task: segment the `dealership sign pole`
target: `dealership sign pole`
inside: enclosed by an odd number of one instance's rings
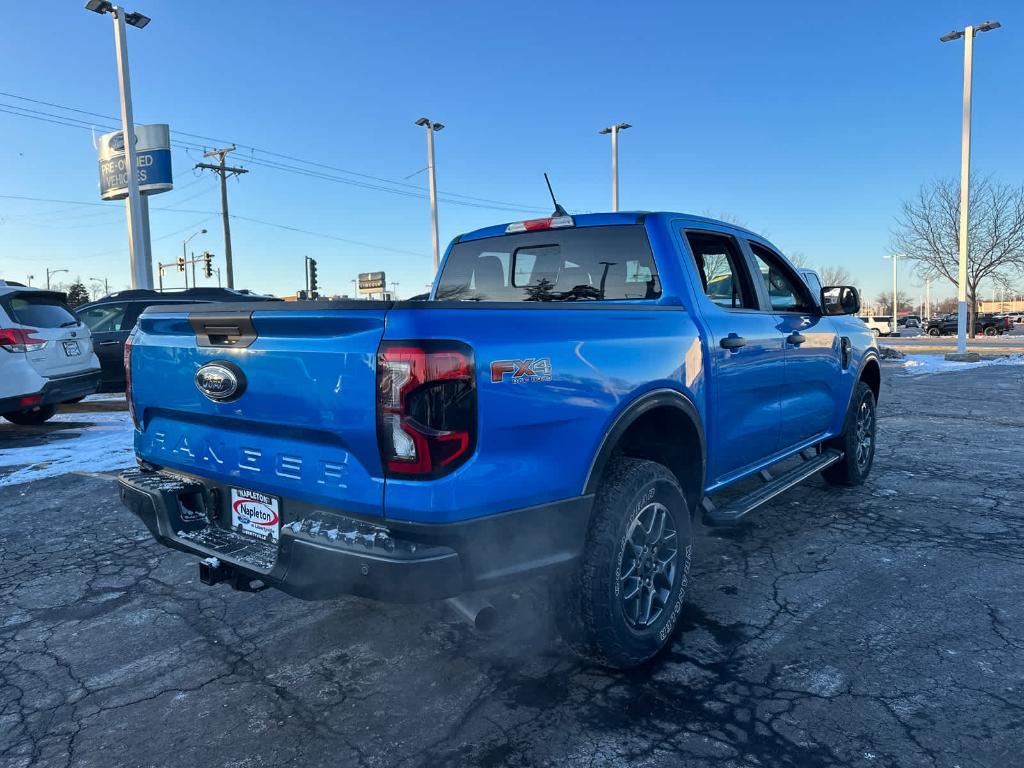
[[[128,195],[126,201],[126,209],[128,225],[128,241],[131,264],[132,288],[153,288],[150,243],[143,233],[142,204],[136,173],[127,173]],[[134,140],[134,127],[129,70],[127,56],[126,26],[123,12],[114,12],[113,16],[121,103],[122,128],[124,140],[126,167],[131,170],[137,167],[137,151]]]
[[[153,279],[148,220],[148,195],[172,190],[173,184],[168,124],[133,125],[133,142],[125,142],[123,130],[99,136],[97,148],[98,152],[101,200],[125,199],[128,212],[129,232],[129,245],[132,257],[132,285],[136,288],[153,288]],[[136,168],[134,174],[127,172],[132,167]]]

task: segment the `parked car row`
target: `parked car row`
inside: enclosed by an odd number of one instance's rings
[[[74,402],[96,392],[116,392],[125,390],[124,349],[126,340],[142,312],[150,306],[226,302],[280,301],[275,298],[226,289],[200,288],[174,292],[131,290],[115,293],[72,310],[68,305],[66,294],[0,280],[0,414],[8,421],[21,425],[41,424],[52,417],[61,403]]]

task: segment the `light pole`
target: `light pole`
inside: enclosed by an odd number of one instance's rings
[[[48,291],[51,287],[51,277],[56,274],[63,272],[69,272],[69,269],[61,269],[51,270],[47,268],[46,271],[46,287]]]
[[[187,243],[196,236],[207,233],[206,229],[202,228],[191,235],[183,241],[183,250],[182,252],[183,260],[187,261],[186,248]],[[196,286],[195,263],[193,259],[192,266],[192,283],[194,289]],[[186,291],[188,287],[187,282],[187,270],[186,273]]]
[[[612,212],[618,211],[619,207],[618,172],[618,135],[619,131],[633,127],[629,124],[623,122],[601,129],[598,134],[611,134],[612,166]]]
[[[890,256],[882,257],[886,259],[891,259],[893,268],[892,273],[892,330],[893,334],[898,335],[898,296],[897,273],[897,265],[900,254],[895,253]]]
[[[153,281],[151,257],[148,238],[145,233],[143,206],[137,176],[137,154],[135,139],[130,80],[127,54],[126,23],[142,30],[150,22],[150,18],[138,12],[128,12],[106,0],[89,0],[85,4],[86,9],[102,15],[108,13],[112,15],[113,19],[121,103],[122,135],[124,141],[128,196],[126,203],[128,217],[128,241],[131,260],[132,288],[152,288]]]
[[[948,42],[964,38],[964,67],[961,166],[959,242],[957,349],[960,354],[966,353],[967,343],[967,309],[966,292],[969,224],[969,190],[972,92],[973,41],[976,34],[999,28],[1001,24],[996,21],[987,21],[978,26],[968,26],[960,31],[953,31],[941,37],[940,42]]]
[[[28,286],[31,287],[31,282],[35,277],[34,275],[30,274],[26,276],[28,281]]]
[[[107,277],[102,278],[90,277],[89,280],[94,281],[98,283],[102,282],[104,286],[104,296],[109,295],[109,285]]]
[[[433,255],[435,275],[439,266],[439,243],[436,186],[435,158],[433,137],[435,132],[442,130],[446,126],[437,122],[433,122],[426,117],[422,117],[414,124],[426,127],[427,133],[428,163],[429,189],[432,220]]]

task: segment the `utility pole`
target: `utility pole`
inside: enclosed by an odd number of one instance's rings
[[[439,265],[439,241],[437,207],[436,174],[435,168],[434,133],[443,129],[445,125],[438,122],[434,122],[425,117],[421,117],[415,124],[426,127],[427,131],[429,188],[432,222],[433,254],[434,270],[436,275]]]
[[[248,172],[246,168],[226,166],[226,155],[237,148],[233,145],[230,147],[217,149],[204,153],[204,157],[219,157],[219,164],[197,163],[194,168],[211,170],[219,174],[220,178],[222,212],[225,246],[225,259],[227,287],[232,290],[234,286],[233,266],[226,178],[231,175],[239,175]]]

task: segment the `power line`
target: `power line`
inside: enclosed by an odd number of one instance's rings
[[[398,180],[371,175],[258,147],[241,143],[235,143],[238,148],[249,150],[250,154],[248,161],[256,162],[260,159],[252,157],[252,153],[259,153],[315,168],[319,168],[364,179],[417,191],[422,189],[417,185]],[[446,201],[451,204],[459,204],[458,199],[477,203],[476,207],[516,211],[538,211],[547,210],[533,206],[452,192],[441,191]],[[31,103],[86,115],[117,123],[117,118],[68,106],[0,91],[0,96],[17,99]],[[188,137],[223,145],[228,142],[197,134],[171,129],[172,135]],[[62,120],[75,120],[62,115],[54,115],[11,105],[0,105],[0,107],[11,107]],[[365,188],[398,194],[400,190],[370,185]],[[180,145],[205,150],[205,148],[188,141],[174,141]],[[361,186],[352,180],[334,177],[330,180]],[[277,163],[276,168],[285,171],[298,171],[292,167]],[[92,127],[71,125],[70,127]],[[86,123],[78,119],[78,123]],[[18,115],[28,117],[33,115]]]
[[[230,214],[230,218],[294,232],[387,252],[424,258],[431,258],[427,254],[350,239],[326,233],[314,231],[251,217]],[[74,201],[26,196],[0,194],[0,199],[6,199],[88,206],[106,206],[110,203],[79,201]],[[151,207],[151,210],[178,213],[189,213],[203,215],[210,217],[217,216],[218,212],[190,209],[174,209],[163,207]]]

